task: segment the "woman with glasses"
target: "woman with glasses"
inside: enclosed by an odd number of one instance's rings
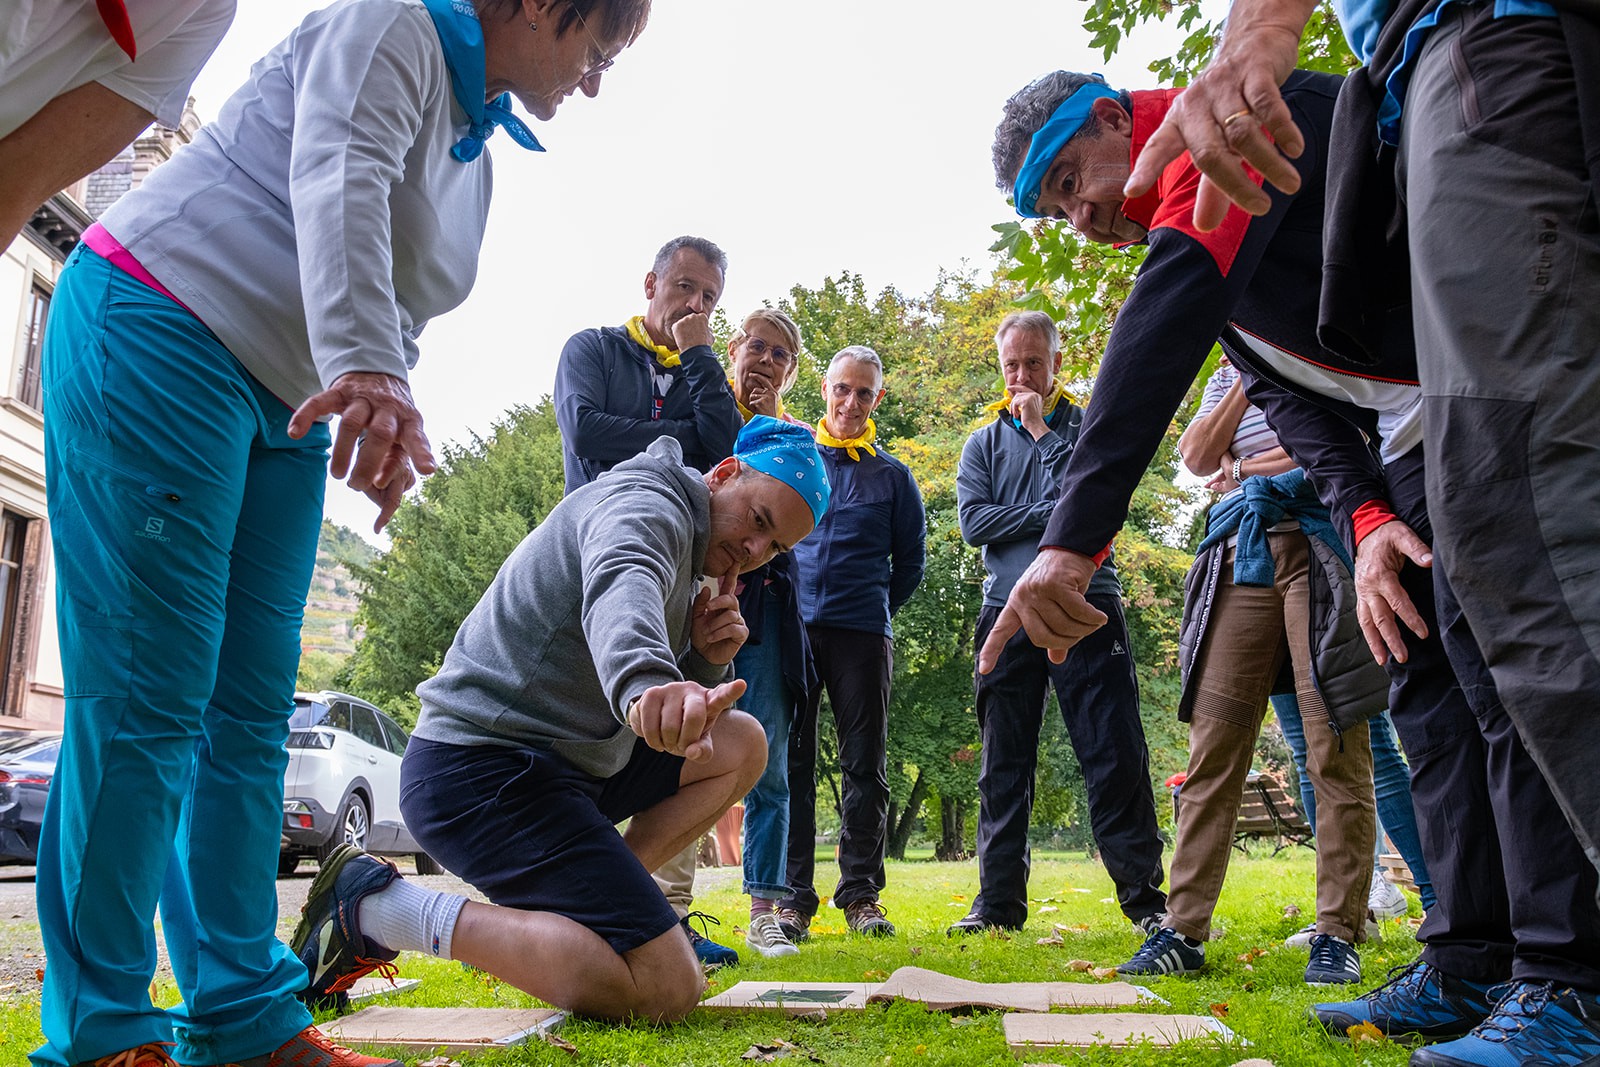
[[[45,342],[46,450],[66,693],[65,740],[39,849],[38,904],[49,961],[43,992],[39,1065],[261,1062],[273,1067],[310,1058],[333,1067],[385,1062],[328,1046],[294,995],[307,987],[307,968],[273,936],[282,780],[303,606],[315,558],[330,443],[333,474],[375,500],[381,529],[417,476],[436,466],[407,383],[422,325],[466,299],[476,273],[492,187],[484,141],[501,125],[522,148],[540,149],[510,102],[547,121],[572,92],[597,95],[601,73],[646,24],[646,0],[342,0],[310,15],[260,61],[213,122],[88,232],[59,279]],[[158,902],[182,1005],[169,1011],[152,1006],[147,987],[157,959],[152,926]],[[336,440],[324,420],[340,416]]]
[[[765,957],[793,956],[799,949],[778,925],[777,902],[787,895],[786,856],[789,822],[788,746],[795,719],[805,712],[807,694],[814,679],[810,651],[796,593],[794,556],[783,552],[759,570],[742,576],[739,605],[750,634],[734,661],[735,674],[748,685],[740,706],[765,728],[768,748],[767,769],[744,800],[743,889],[751,898],[746,944]],[[729,341],[730,385],[746,422],[758,414],[805,426],[786,411],[782,398],[797,378],[801,340],[797,325],[783,312],[762,307],[748,315]]]

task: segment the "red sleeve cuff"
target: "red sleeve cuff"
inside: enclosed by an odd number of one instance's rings
[[[1366,537],[1380,526],[1398,518],[1384,501],[1375,499],[1367,502],[1356,509],[1352,516],[1353,536],[1358,546]]]

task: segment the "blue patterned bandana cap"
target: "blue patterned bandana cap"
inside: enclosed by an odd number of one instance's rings
[[[734,455],[741,463],[779,480],[796,491],[811,509],[814,524],[821,521],[831,497],[831,486],[811,434],[802,426],[763,415],[755,415],[743,428],[736,439]]]
[[[1041,217],[1035,209],[1046,173],[1068,141],[1081,130],[1091,111],[1095,100],[1102,98],[1119,98],[1120,93],[1099,82],[1089,82],[1069,96],[1033,136],[1028,153],[1013,185],[1014,204],[1018,215],[1025,218]]]

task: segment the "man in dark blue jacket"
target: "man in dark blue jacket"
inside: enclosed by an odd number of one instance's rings
[[[1149,780],[1148,752],[1140,718],[1138,686],[1115,563],[1108,557],[1091,580],[1087,596],[1109,619],[1064,664],[1054,664],[1021,633],[1008,642],[994,671],[976,675],[976,712],[983,742],[977,846],[981,889],[967,915],[948,928],[950,934],[1020,928],[1028,916],[1029,832],[1039,739],[1048,687],[1054,685],[1063,719],[1083,772],[1093,834],[1124,914],[1148,935],[1158,928],[1164,910],[1162,847]],[[962,539],[982,550],[986,577],[974,645],[981,648],[1014,583],[1035,555],[1083,419],[1083,411],[1067,398],[1056,377],[1062,361],[1057,324],[1045,313],[1024,310],[1006,316],[995,335],[1006,396],[990,407],[998,416],[967,438],[957,471],[957,495]]]
[[[565,492],[569,494],[618,464],[643,452],[657,439],[668,435],[680,442],[685,464],[705,473],[731,455],[737,435],[744,423],[713,344],[710,320],[723,288],[728,258],[716,244],[703,238],[681,235],[662,246],[644,280],[647,311],[618,326],[580,331],[566,342],[557,369],[554,397],[563,446]],[[692,845],[657,871],[657,882],[682,919],[699,958],[712,966],[738,963],[737,953],[710,940],[687,924],[693,897],[695,850]]]
[[[881,937],[895,933],[878,900],[883,887],[889,793],[886,769],[888,708],[893,667],[892,615],[911,597],[924,572],[925,519],[920,492],[908,468],[873,445],[876,429],[871,417],[885,394],[882,361],[870,347],[849,346],[834,356],[821,387],[828,411],[817,427],[817,442],[833,488],[832,504],[813,534],[795,547],[800,602],[820,684],[810,697],[807,724],[792,735],[789,766],[791,797],[788,870],[789,896],[779,904],[779,923],[791,941],[803,941],[820,902],[815,887],[816,722],[825,685],[837,728],[843,789],[839,846],[840,880],[832,896],[853,931]]]

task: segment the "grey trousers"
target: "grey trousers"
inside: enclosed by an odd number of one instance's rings
[[[1600,222],[1580,135],[1572,62],[1558,20],[1526,17],[1491,19],[1489,5],[1449,7],[1418,57],[1405,104],[1399,179],[1409,218],[1414,310],[1428,462],[1427,489],[1437,552],[1513,722],[1591,858],[1600,839],[1600,482]]]

